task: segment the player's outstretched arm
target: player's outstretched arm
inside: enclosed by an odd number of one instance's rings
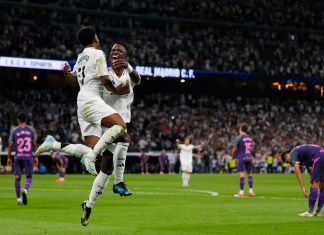
[[[126,70],[128,71],[131,81],[136,85],[139,85],[141,82],[141,77],[137,71],[133,69],[133,68],[128,62],[128,66]]]
[[[308,198],[308,194],[306,190],[303,182],[302,175],[300,168],[300,165],[297,163],[294,164],[294,168],[296,176],[296,177],[301,188],[303,193],[304,197]]]
[[[102,84],[107,90],[117,95],[124,95],[129,93],[130,92],[129,85],[128,83],[122,84],[119,85],[115,87],[113,83],[110,79],[108,75],[105,75],[100,77]]]

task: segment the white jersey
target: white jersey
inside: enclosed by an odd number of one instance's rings
[[[105,89],[104,90],[103,95],[103,99],[106,103],[117,111],[121,116],[125,122],[125,123],[129,123],[131,119],[131,105],[134,99],[134,95],[133,88],[135,85],[131,80],[129,74],[125,69],[120,77],[118,77],[111,67],[108,70],[108,74],[110,79],[115,87],[121,84],[125,84],[128,81],[130,87],[130,91],[129,94],[123,95],[117,95]]]
[[[103,93],[103,86],[100,79],[101,76],[108,75],[107,65],[105,56],[104,52],[93,47],[88,47],[83,50],[83,52],[79,54],[75,65],[71,73],[73,76],[77,76],[78,81],[80,89],[78,96],[78,100],[81,99],[81,100],[87,97],[92,96],[98,96],[102,97]]]
[[[180,152],[180,158],[181,164],[192,164],[193,158],[193,150],[195,147],[195,146],[191,144],[187,145],[183,144],[179,144]]]

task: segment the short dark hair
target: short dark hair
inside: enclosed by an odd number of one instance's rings
[[[281,154],[281,156],[282,162],[286,162],[286,155],[291,152],[292,149],[290,149],[283,151]]]
[[[17,119],[21,122],[26,122],[27,120],[27,115],[24,113],[19,113],[17,117]]]
[[[84,46],[86,46],[92,43],[95,37],[96,33],[94,27],[90,26],[87,26],[80,28],[77,33],[77,38],[80,44]]]
[[[119,41],[117,41],[113,44],[116,45],[114,44],[119,44],[123,46],[124,46],[125,49],[127,53],[128,56],[130,52],[128,46],[125,42]]]
[[[247,132],[248,131],[248,127],[246,123],[242,123],[240,126],[240,127],[243,132]]]

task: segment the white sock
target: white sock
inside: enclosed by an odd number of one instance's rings
[[[88,152],[92,150],[91,148],[81,144],[70,144],[68,145],[58,151],[66,153],[67,155],[74,156],[80,158],[84,155],[88,153]]]
[[[239,194],[243,195],[241,194],[244,194],[244,192],[245,191],[241,190],[240,189]]]
[[[125,130],[124,128],[118,125],[114,125],[114,126],[108,129],[101,137],[97,143],[94,147],[94,149],[88,153],[87,152],[87,157],[94,159],[105,149],[106,149],[108,145],[112,143],[120,136],[124,134]]]
[[[87,202],[86,205],[88,208],[92,208],[94,204],[98,199],[99,197],[103,192],[108,183],[110,176],[100,171],[100,172],[96,177],[93,183],[93,185]]]
[[[182,179],[184,185],[185,183],[186,174],[184,173],[182,173]]]
[[[61,147],[62,143],[57,141],[54,141],[52,148],[52,150],[57,151],[61,149]]]
[[[249,188],[249,193],[253,193],[253,188]]]
[[[186,184],[188,185],[189,184],[190,174],[188,172],[186,179]]]
[[[129,143],[122,142],[118,142],[115,149],[113,156],[113,158],[115,177],[114,184],[117,184],[123,181],[123,177],[124,173],[126,159]]]

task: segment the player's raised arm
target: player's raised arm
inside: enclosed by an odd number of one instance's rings
[[[77,77],[73,75],[72,76],[71,69],[70,65],[66,63],[63,68],[63,73],[65,78],[70,85],[75,87],[79,85],[78,82]]]
[[[133,67],[128,63],[127,62],[128,66],[127,64],[127,69],[126,69],[128,72],[131,80],[135,85],[139,85],[141,82],[141,77],[137,71],[133,69]]]

